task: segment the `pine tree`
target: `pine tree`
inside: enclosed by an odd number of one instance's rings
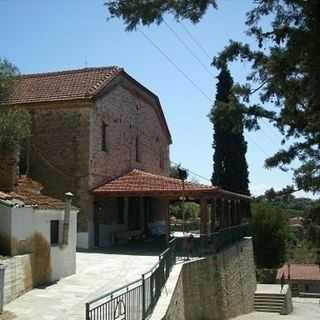
[[[233,80],[228,69],[223,68],[218,77],[216,100],[211,112],[211,120],[213,124],[214,131],[213,142],[214,153],[213,162],[214,162],[212,180],[212,184],[219,186],[224,189],[235,192],[249,195],[249,189],[248,168],[245,156],[247,149],[247,144],[244,138],[243,129],[244,129],[243,120],[243,116],[241,110],[241,106],[236,97],[232,94]]]

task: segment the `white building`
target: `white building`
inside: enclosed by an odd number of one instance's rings
[[[66,201],[64,202],[41,194],[41,186],[29,178],[25,177],[20,179],[16,188],[13,192],[7,193],[0,192],[0,254],[15,257],[20,257],[24,256],[24,264],[29,264],[23,268],[26,272],[24,281],[29,283],[29,287],[34,287],[46,283],[56,281],[64,277],[74,274],[76,270],[76,257],[77,209],[71,205],[72,194],[66,194]]]

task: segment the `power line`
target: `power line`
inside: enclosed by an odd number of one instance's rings
[[[211,60],[212,60],[212,58],[206,50],[201,44],[191,33],[182,22],[179,22],[182,27],[186,33],[190,38],[196,45],[204,54],[205,55]]]
[[[145,33],[140,29],[138,29],[141,34],[168,60],[174,67],[180,73],[200,92],[204,97],[212,103],[214,103],[214,101],[197,85],[187,74],[187,73],[182,70],[160,47]],[[253,140],[252,139],[253,142],[258,148],[262,153],[268,157],[268,155],[258,143]],[[206,178],[205,178],[205,179],[209,180]]]
[[[203,176],[193,171],[192,171],[189,169],[184,168],[186,171],[196,176],[197,176],[202,179],[210,182],[211,184],[211,180],[206,177]],[[170,162],[176,166],[177,166],[181,165],[171,160]]]
[[[210,103],[213,103],[213,101],[197,84],[175,63],[159,46],[149,37],[140,29],[139,28],[139,32],[163,55],[174,67],[177,70],[203,95],[206,99],[210,101]]]
[[[208,51],[202,45],[200,41],[198,41],[184,25],[181,21],[180,24],[186,33],[189,37],[204,54],[210,59],[212,59],[208,53]],[[266,132],[262,127],[260,127],[261,131],[265,133],[266,136],[272,144],[275,144],[275,142]],[[176,33],[166,22],[165,20],[164,23],[175,33]],[[267,123],[265,119],[262,119],[263,122]],[[184,43],[184,42],[182,39],[181,41]],[[179,37],[177,34],[177,38]],[[207,68],[206,71],[208,72]],[[264,150],[263,153],[265,153]],[[260,146],[259,147],[260,149]]]
[[[202,67],[211,77],[214,77],[214,75],[202,61],[198,57],[188,45],[173,28],[163,19],[163,21],[164,23],[171,32],[185,48],[194,58]]]

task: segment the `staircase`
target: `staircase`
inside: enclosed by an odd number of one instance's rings
[[[254,306],[256,311],[261,312],[268,312],[281,313],[283,309],[285,302],[285,294],[279,293],[265,293],[257,292],[255,293],[254,302]]]

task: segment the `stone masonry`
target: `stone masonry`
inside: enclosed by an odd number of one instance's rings
[[[93,223],[94,199],[90,190],[98,185],[123,174],[135,168],[143,169],[152,173],[169,175],[169,145],[171,141],[160,114],[159,105],[154,96],[140,85],[119,74],[113,85],[108,87],[96,97],[89,101],[60,101],[48,103],[37,103],[25,106],[31,111],[32,119],[32,136],[30,146],[30,176],[44,185],[43,193],[56,197],[62,198],[65,192],[70,191],[75,194],[74,204],[81,209],[78,218],[78,232],[90,233],[90,246],[93,242]],[[104,124],[105,130],[106,150],[102,150],[102,128]]]
[[[184,264],[177,283],[164,319],[169,320],[220,320],[229,319],[238,315],[248,313],[254,311],[254,293],[256,289],[255,264],[254,263],[252,242],[251,238],[246,238],[237,244],[225,250],[218,255],[190,262]]]

